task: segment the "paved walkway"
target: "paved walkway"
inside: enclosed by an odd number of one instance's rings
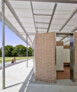
[[[25,91],[26,92],[27,86],[27,85],[29,78],[31,75],[33,71],[32,68],[33,70],[33,62],[32,61],[34,60],[29,60],[29,64],[28,62],[29,66],[27,69],[26,65],[26,61],[15,65],[7,68],[5,69],[6,73],[5,72],[6,80],[6,89],[4,90],[2,90],[2,70],[0,70],[0,92],[24,92]]]
[[[6,62],[5,65],[6,68],[16,64],[18,64],[26,61],[26,59],[22,59],[24,60],[16,60],[16,62],[15,63],[11,63],[11,60],[10,62]],[[0,69],[2,69],[2,63],[0,63]],[[30,60],[30,59],[29,58],[29,60]]]

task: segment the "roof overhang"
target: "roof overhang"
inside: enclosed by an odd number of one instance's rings
[[[69,33],[77,31],[77,0],[5,0],[5,21],[7,25],[11,28],[13,32],[17,35],[25,42],[26,42],[26,37],[28,34],[28,41],[30,46],[32,46],[36,34],[51,32],[59,32],[63,33],[65,32]],[[58,35],[58,37],[56,37],[57,42],[58,41],[62,40],[64,42],[70,39],[69,38],[69,37],[65,35],[61,36]],[[1,0],[0,2],[0,16],[1,14]]]

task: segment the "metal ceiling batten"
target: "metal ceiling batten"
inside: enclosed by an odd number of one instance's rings
[[[76,4],[77,2],[77,0],[30,0],[29,1],[33,1],[44,2],[51,2],[64,3],[71,3]],[[28,0],[11,0],[14,1],[28,1]]]
[[[70,32],[75,32],[77,29],[77,25],[76,27]]]
[[[53,19],[53,17],[55,13],[57,5],[57,3],[55,3],[53,10],[50,21],[47,31],[47,34],[49,30]]]
[[[30,1],[32,12],[34,23],[35,28],[36,32],[37,33],[38,33],[35,22],[34,14],[33,9],[32,1],[31,3]]]
[[[63,31],[62,30],[72,18],[77,12],[77,7],[70,16],[63,25],[60,29],[59,32]]]
[[[18,36],[20,37],[18,38],[21,38],[25,43],[25,40],[22,36],[18,31],[7,18],[5,16],[5,22],[8,27]],[[1,19],[1,11],[0,13],[0,21]]]
[[[51,16],[51,14],[35,14],[34,12],[34,15],[39,16]]]
[[[76,27],[70,32],[75,32],[77,29],[77,25]],[[67,35],[60,40],[61,41],[67,37],[69,36]]]
[[[66,43],[71,41],[70,40],[69,38],[68,40],[63,43],[66,44]]]

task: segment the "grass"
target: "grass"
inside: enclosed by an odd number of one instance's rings
[[[5,57],[5,62],[10,62],[14,57]],[[26,59],[26,57],[16,57],[15,56],[16,60],[19,60]],[[2,57],[0,57],[0,63],[2,63]],[[33,57],[28,57],[30,59]]]

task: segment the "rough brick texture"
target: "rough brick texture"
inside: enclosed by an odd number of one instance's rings
[[[75,32],[74,35],[74,51],[75,51],[74,55],[75,57],[74,56],[75,61],[74,66],[74,81],[77,82],[77,32]]]
[[[35,76],[36,80],[38,80],[46,82],[55,82],[56,77],[55,64],[55,34],[56,33],[52,32],[51,33],[39,34],[38,33],[35,37],[35,48],[34,52],[35,58]]]

